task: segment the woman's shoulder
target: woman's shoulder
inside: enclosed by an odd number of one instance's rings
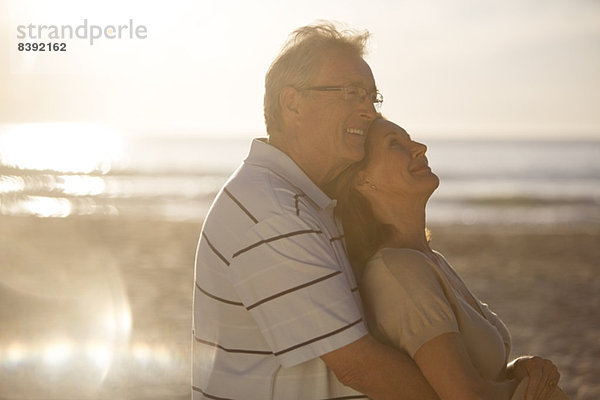
[[[389,267],[395,268],[398,267],[404,267],[409,268],[414,267],[435,266],[434,262],[422,252],[418,250],[409,248],[381,248],[369,261],[369,265],[371,262],[378,263],[382,263]]]
[[[363,274],[363,280],[373,276],[391,275],[397,278],[428,279],[435,279],[437,272],[437,265],[423,253],[417,250],[408,248],[385,248],[380,250],[368,261]]]

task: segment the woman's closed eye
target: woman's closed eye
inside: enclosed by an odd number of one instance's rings
[[[404,139],[403,141],[401,137],[395,136],[391,138],[389,144],[390,147],[405,147]]]

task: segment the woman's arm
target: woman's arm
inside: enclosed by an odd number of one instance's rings
[[[517,382],[512,380],[497,382],[483,379],[472,364],[460,334],[456,333],[445,333],[428,341],[419,348],[414,356],[415,361],[428,381],[442,400],[509,400],[516,387]]]

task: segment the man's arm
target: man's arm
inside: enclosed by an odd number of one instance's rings
[[[376,400],[440,400],[417,366],[409,356],[402,352],[379,342],[369,334],[356,341],[320,357],[334,373],[342,383]]]

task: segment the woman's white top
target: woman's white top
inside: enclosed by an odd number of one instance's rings
[[[473,295],[462,280],[441,254],[435,253],[434,259],[430,259],[421,252],[411,249],[385,248],[376,253],[369,261],[362,276],[360,287],[370,328],[376,338],[406,352],[412,357],[423,344],[436,337],[445,333],[454,332],[460,333],[472,362],[483,378],[490,379],[503,379],[510,350],[510,335],[505,325],[495,313]]]

